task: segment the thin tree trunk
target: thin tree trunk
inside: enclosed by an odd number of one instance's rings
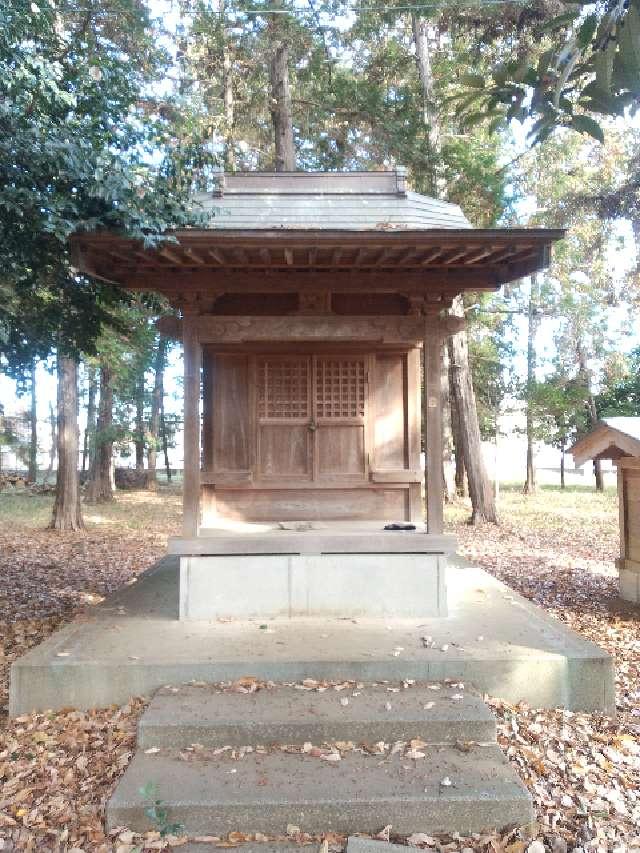
[[[96,412],[96,391],[97,387],[96,376],[96,371],[94,367],[88,367],[87,373],[88,385],[88,391],[86,421],[86,425],[84,433],[82,463],[82,473],[86,473],[87,465],[90,472],[92,469],[95,452]]]
[[[76,360],[58,355],[57,362],[57,430],[58,462],[55,499],[50,527],[61,531],[84,529],[80,500],[80,492],[78,470],[79,431],[78,418],[77,364]]]
[[[158,343],[154,368],[154,385],[152,393],[151,414],[149,428],[149,443],[147,460],[148,470],[148,488],[152,489],[157,488],[157,479],[156,475],[157,463],[157,452],[160,429],[160,421],[162,406],[163,384],[163,376],[167,343],[166,338],[160,336]]]
[[[141,362],[138,369],[138,375],[136,376],[135,399],[136,412],[135,421],[135,437],[134,441],[135,451],[135,463],[136,471],[140,472],[144,471],[145,433],[144,406],[145,384],[144,367]]]
[[[429,42],[429,20],[413,12],[411,18],[414,42],[416,63],[421,86],[423,110],[423,119],[427,134],[427,149],[429,160],[429,166],[427,170],[428,183],[427,192],[435,196],[440,195],[437,174],[439,162],[440,144],[440,129],[434,93],[433,76]]]
[[[269,24],[273,48],[269,71],[270,75],[270,88],[271,100],[270,111],[274,133],[275,155],[275,161],[274,166],[276,171],[295,171],[295,152],[293,132],[292,106],[289,79],[289,45],[280,35],[281,23],[279,15],[273,15]],[[273,5],[281,6],[280,2]]]
[[[583,345],[582,340],[578,337],[577,348],[578,371],[584,385],[586,396],[585,402],[591,428],[595,428],[598,423],[598,418],[595,400],[591,390],[591,376],[587,361],[587,357]],[[604,482],[600,460],[594,460],[593,465],[595,480],[596,491],[604,491]]]
[[[36,483],[38,474],[37,457],[38,447],[37,424],[37,398],[36,375],[36,360],[34,359],[31,366],[30,389],[30,438],[29,449],[28,472],[27,478],[29,482]]]
[[[226,171],[233,171],[235,167],[234,133],[235,129],[235,105],[233,85],[233,61],[230,46],[230,35],[226,26],[226,3],[221,0],[220,9],[222,36],[222,72],[223,94],[224,136],[224,167]]]
[[[455,472],[455,486],[457,497],[467,497],[466,478],[462,438],[460,430],[460,421],[457,408],[454,397],[453,386],[453,374],[450,357],[448,360],[449,382],[450,393],[449,393],[451,417],[452,434],[454,450]]]
[[[449,376],[449,365],[448,348],[444,345],[442,349],[441,374],[441,388],[443,435],[443,468],[444,498],[447,503],[454,502],[456,495],[454,452]]]
[[[536,365],[535,352],[535,341],[538,321],[539,285],[538,276],[532,275],[530,281],[530,287],[528,308],[527,363],[526,404],[526,432],[527,444],[526,479],[523,489],[524,494],[533,494],[536,490],[536,480],[534,462],[534,429],[532,400],[535,383],[535,369]]]
[[[112,372],[110,367],[102,366],[100,370],[100,396],[98,410],[95,461],[87,493],[87,503],[101,503],[113,501],[112,470],[113,440],[112,435],[113,413],[113,401]]]
[[[596,491],[604,492],[604,479],[601,462],[599,459],[594,459],[593,464]],[[593,428],[598,424],[598,419],[594,396],[590,393],[587,402],[591,425]]]
[[[50,440],[49,465],[43,481],[45,485],[48,484],[53,471],[56,456],[57,440],[57,417],[55,412],[51,403],[50,402],[49,406]]]
[[[165,469],[166,470],[167,482],[171,482],[172,478],[172,471],[170,466],[170,462],[168,450],[168,441],[165,416],[164,401],[162,397],[161,401],[160,422],[161,437],[163,450]]]
[[[462,441],[464,461],[472,506],[471,524],[483,521],[498,523],[492,486],[483,460],[480,434],[475,397],[468,360],[468,346],[466,332],[459,332],[449,337],[449,355],[452,367],[454,397],[460,418],[460,433]],[[451,311],[454,316],[462,316],[464,312],[462,299],[459,295],[454,301]]]
[[[561,446],[560,475],[560,486],[563,491],[565,488],[565,446],[564,441]]]

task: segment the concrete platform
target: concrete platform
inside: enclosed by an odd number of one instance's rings
[[[454,536],[426,534],[423,524],[417,523],[412,531],[384,531],[382,522],[325,522],[248,523],[225,520],[216,528],[205,528],[194,538],[172,538],[169,543],[169,552],[180,556],[180,618],[184,620],[209,620],[221,618],[318,617],[368,616],[375,618],[419,618],[446,615],[446,557],[455,552],[456,542]]]
[[[12,715],[71,706],[88,708],[126,702],[131,695],[148,695],[163,685],[197,680],[214,682],[249,674],[276,681],[293,681],[307,677],[372,681],[386,679],[414,678],[420,681],[459,679],[483,692],[514,702],[525,700],[535,707],[563,707],[573,710],[615,712],[613,660],[597,646],[581,638],[480,569],[461,564],[448,566],[449,616],[426,619],[306,619],[224,622],[179,622],[178,617],[178,559],[168,556],[133,584],[56,633],[12,664],[9,708]]]
[[[145,814],[146,802],[140,797],[140,789],[153,781],[171,821],[181,823],[188,834],[225,834],[232,831],[284,834],[289,823],[309,832],[377,832],[388,822],[399,834],[447,832],[474,833],[490,827],[529,824],[533,819],[531,798],[497,745],[478,747],[467,754],[449,747],[431,748],[426,759],[413,760],[397,755],[383,759],[351,752],[335,765],[307,755],[275,753],[264,755],[250,754],[239,760],[230,759],[227,754],[202,761],[181,761],[177,754],[136,754],[107,806],[107,824],[110,829],[125,825],[139,832],[153,828]],[[447,778],[452,783],[446,787],[440,783]]]
[[[138,724],[138,747],[177,748],[197,743],[205,747],[283,744],[347,741],[374,743],[381,741],[389,743],[419,737],[429,744],[454,744],[458,741],[470,740],[479,743],[496,742],[496,719],[477,694],[444,685],[437,691],[418,685],[392,693],[384,686],[367,685],[355,690],[316,692],[283,687],[249,694],[227,693],[207,687],[185,686],[177,694],[164,688],[157,692]]]

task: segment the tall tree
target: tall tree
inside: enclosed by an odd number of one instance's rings
[[[90,503],[101,503],[113,501],[112,473],[113,455],[113,371],[109,365],[103,363],[100,368],[99,375],[99,401],[97,417],[95,459],[87,489],[86,501]]]
[[[78,472],[79,433],[78,426],[78,378],[77,363],[74,358],[59,352],[57,356],[57,376],[58,380],[57,403],[57,436],[58,462],[56,482],[56,493],[51,524],[51,528],[62,531],[69,530],[76,531],[84,528],[81,508]]]
[[[148,457],[148,469],[149,473],[148,482],[149,488],[155,488],[157,484],[157,451],[160,445],[161,419],[164,407],[164,381],[163,383],[167,345],[167,337],[160,335],[157,345],[154,362],[154,382],[151,405],[151,412],[149,424]]]
[[[71,376],[64,359],[78,360],[82,352],[92,353],[102,325],[112,322],[112,307],[124,298],[115,290],[76,274],[67,242],[74,231],[114,226],[149,244],[159,239],[169,223],[175,225],[194,220],[182,198],[177,199],[166,181],[166,164],[161,155],[169,151],[166,125],[156,116],[145,118],[136,106],[142,89],[156,76],[163,59],[154,43],[147,9],[141,0],[103,0],[88,7],[73,0],[38,5],[27,0],[11,0],[0,7],[0,270],[0,294],[7,333],[0,335],[0,353],[15,370],[57,350],[63,376]],[[55,525],[76,524],[67,511],[56,514]],[[152,165],[148,153],[153,147],[162,166]],[[58,490],[67,489],[69,477],[58,477]],[[65,429],[58,436],[59,442],[73,435],[74,429]],[[60,508],[69,505],[65,494],[58,495]],[[65,462],[77,457],[68,449],[64,455]]]
[[[536,379],[536,334],[539,322],[539,308],[540,288],[538,276],[533,274],[530,279],[528,304],[527,309],[527,366],[526,389],[526,439],[527,445],[526,478],[523,490],[525,494],[533,494],[536,490],[536,477],[534,459],[534,416],[532,400]]]
[[[36,373],[37,363],[34,358],[31,365],[30,378],[30,415],[29,413],[30,427],[29,458],[28,463],[28,480],[33,483],[37,482],[38,470],[37,458],[38,450],[37,409],[37,384]]]

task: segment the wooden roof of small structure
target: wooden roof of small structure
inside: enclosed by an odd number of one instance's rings
[[[640,417],[613,417],[603,419],[587,434],[577,441],[569,450],[574,459],[574,463],[579,466],[583,464],[588,460],[609,459],[614,460],[629,456],[640,457]]]
[[[473,229],[459,206],[408,191],[404,168],[389,171],[369,172],[305,172],[220,174],[215,192],[195,195],[193,206],[207,217],[207,226],[172,231],[171,239],[152,249],[112,231],[78,233],[72,240],[73,261],[80,271],[131,289],[159,291],[175,302],[187,292],[266,292],[308,289],[397,292],[422,296],[445,307],[463,290],[493,290],[504,284],[548,266],[551,244],[565,234],[560,229]]]

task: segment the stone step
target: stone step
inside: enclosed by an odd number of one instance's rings
[[[460,687],[416,685],[399,689],[386,684],[337,691],[331,687],[322,692],[283,687],[264,689],[252,693],[222,692],[211,687],[184,686],[176,692],[166,689],[158,691],[139,723],[138,742],[140,747],[186,747],[195,743],[203,746],[293,744],[345,741],[375,743],[382,740],[387,743],[419,737],[429,743],[453,744],[457,741],[495,742],[496,726],[493,714],[477,695]]]
[[[171,823],[180,823],[188,835],[210,834],[220,836],[232,831],[259,832],[269,835],[283,835],[291,823],[308,832],[373,833],[390,823],[397,834],[455,832],[467,834],[495,827],[529,824],[533,818],[531,798],[497,745],[486,745],[464,752],[452,747],[425,747],[425,758],[412,759],[403,754],[384,757],[348,752],[336,763],[307,755],[273,752],[262,755],[254,752],[235,760],[228,754],[181,760],[178,752],[137,753],[107,806],[107,823],[110,830],[125,825],[138,832],[155,828],[145,813],[148,804],[140,790],[152,783]]]

